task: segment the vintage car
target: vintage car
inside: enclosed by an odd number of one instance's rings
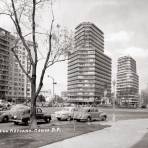
[[[78,108],[74,107],[65,107],[60,111],[55,112],[55,117],[59,120],[68,120],[69,121],[73,119],[75,112],[79,111],[78,110]]]
[[[0,111],[0,122],[9,122],[9,121],[11,117],[11,115],[9,111]]]
[[[14,124],[18,125],[20,123],[24,123],[22,124],[28,125],[28,124],[30,120],[30,107],[27,107],[27,108],[20,110],[17,111],[16,114],[14,114],[11,120],[13,123],[14,121]],[[47,114],[43,112],[41,108],[37,107],[36,110],[36,117],[37,121],[46,121],[44,122],[49,123],[51,119],[51,115],[47,115]]]
[[[107,114],[102,111],[101,112],[98,108],[94,107],[86,107],[82,108],[76,113],[74,117],[76,121],[86,120],[85,121],[100,120],[105,121],[107,118]]]
[[[26,106],[22,104],[18,104],[16,105],[10,106],[12,107],[8,110],[6,110],[0,111],[0,122],[9,122],[12,117],[13,117],[13,113],[14,114],[19,110],[26,108]]]

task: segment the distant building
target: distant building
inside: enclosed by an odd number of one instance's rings
[[[51,101],[52,99],[52,97],[51,90],[40,89],[42,90],[40,91],[39,95],[43,95],[44,96],[46,101]]]
[[[136,66],[136,62],[132,57],[128,56],[123,56],[118,59],[117,76],[117,83],[116,87],[117,101],[120,106],[124,106],[129,107],[133,106],[134,107],[138,106],[139,102],[139,78],[137,74]]]
[[[8,84],[9,78],[9,63],[10,57],[9,59],[10,52],[9,48],[10,44],[10,39],[9,41],[10,35],[11,34],[7,31],[1,28],[0,29],[0,99],[5,99],[7,97],[8,93],[8,88],[9,82]]]
[[[68,96],[69,102],[76,103],[92,103],[96,102],[97,103],[101,103],[101,100],[104,95],[105,90],[107,94],[106,97],[110,97],[111,93],[111,58],[110,58],[104,54],[104,34],[97,26],[92,23],[88,22],[84,22],[80,24],[75,28],[75,49],[69,54],[68,67]]]
[[[66,91],[62,91],[61,94],[61,98],[62,96],[63,100],[67,100],[68,98],[68,92]]]
[[[141,105],[147,105],[148,107],[148,86],[147,88],[141,91],[141,98],[142,102]]]

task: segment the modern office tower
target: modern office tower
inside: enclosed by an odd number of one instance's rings
[[[8,93],[8,88],[9,72],[9,47],[10,43],[9,40],[10,33],[7,31],[1,28],[0,29],[0,99],[5,99]]]
[[[20,102],[25,100],[24,99],[32,97],[31,96],[31,85],[29,80],[25,74],[20,67],[18,62],[13,53],[11,51],[10,53],[10,61],[11,59],[9,70],[10,68],[9,81],[9,97],[14,98],[12,99],[16,100]],[[29,71],[30,63],[29,61],[27,52],[23,46],[22,43],[18,43],[16,47],[15,48],[15,52],[18,56],[21,63],[21,64],[26,71]],[[13,36],[11,36],[11,42],[15,42],[16,38]],[[31,44],[28,40],[27,44],[31,46]],[[31,70],[30,71],[31,73]]]
[[[136,62],[132,57],[128,56],[123,56],[118,59],[117,76],[117,84],[116,88],[117,100],[119,105],[124,106],[130,107],[131,106],[136,107],[138,105],[139,101],[138,96],[139,98],[139,78],[137,74],[136,67]]]
[[[110,58],[104,54],[104,34],[97,26],[92,23],[88,22],[84,22],[80,24],[75,28],[75,47],[73,51],[69,54],[68,67],[68,94],[69,102],[78,103],[80,104],[85,103],[95,103],[93,102],[101,103],[101,99],[105,96],[106,97],[110,97],[111,93],[111,58]],[[107,94],[105,93],[103,92],[107,92]]]

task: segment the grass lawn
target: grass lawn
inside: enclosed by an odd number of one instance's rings
[[[87,133],[103,129],[110,126],[106,125],[100,125],[99,122],[95,123],[96,124],[91,123],[89,124],[85,122],[81,122],[79,123],[71,121],[72,122],[63,122],[63,124],[58,124],[52,123],[47,125],[45,124],[40,124],[39,127],[40,125],[39,129],[48,129],[48,132],[36,132],[20,133],[22,132],[14,133],[0,133],[0,147],[5,148],[34,148],[42,146],[53,143],[59,141],[76,136]],[[29,128],[24,126],[22,129],[27,129]]]

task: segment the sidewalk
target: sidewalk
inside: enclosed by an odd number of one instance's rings
[[[82,135],[69,139],[67,139],[63,141],[44,146],[42,148],[85,148],[130,148],[141,140],[147,132],[148,130],[148,119],[139,119],[135,120],[130,120],[118,121],[114,123],[112,122],[105,122],[100,124],[107,124],[112,126],[101,130],[90,133]]]

